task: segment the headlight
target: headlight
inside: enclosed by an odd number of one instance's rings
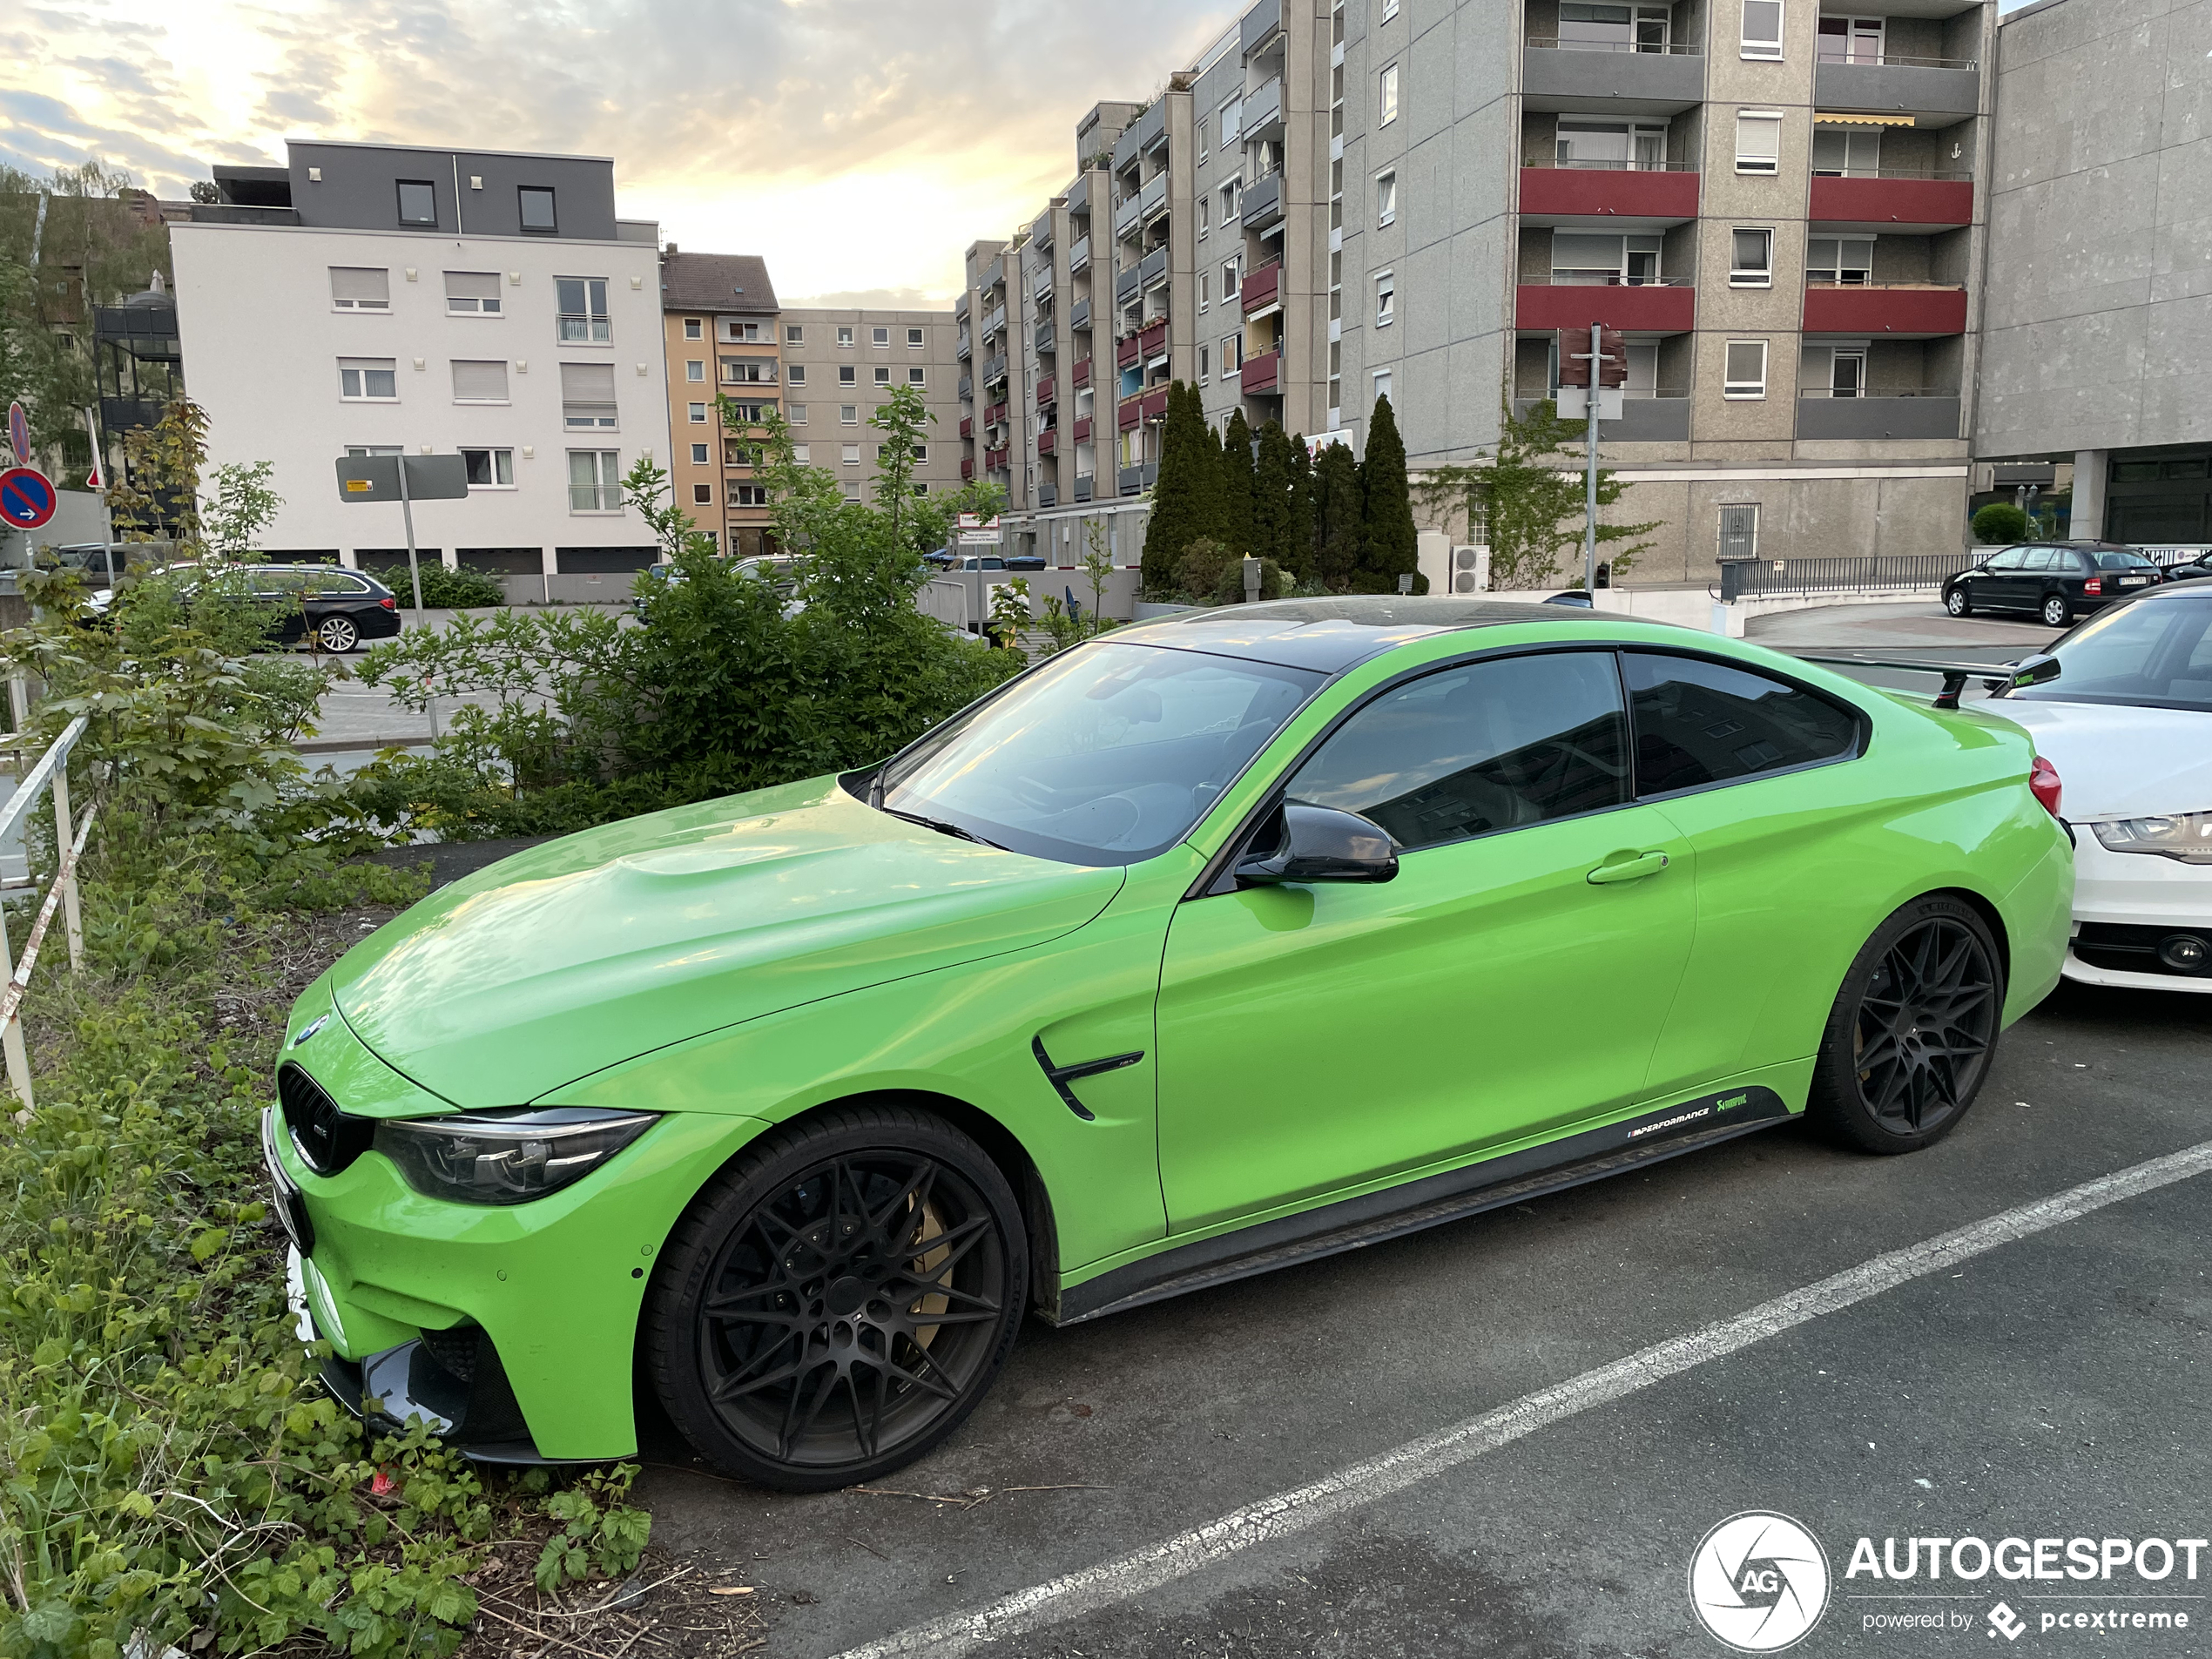
[[[428,1119],[384,1121],[376,1125],[372,1147],[391,1159],[411,1186],[428,1196],[469,1204],[506,1205],[535,1200],[582,1178],[636,1139],[656,1120],[653,1115],[577,1107],[463,1114]]]
[[[2092,827],[2103,847],[2113,852],[2157,854],[2190,864],[2212,865],[2212,811],[2094,824]]]

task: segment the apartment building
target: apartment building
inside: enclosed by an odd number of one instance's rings
[[[780,312],[776,330],[784,365],[788,416],[801,462],[834,471],[848,499],[870,499],[882,449],[881,435],[867,422],[897,388],[908,385],[921,393],[930,419],[923,440],[914,447],[913,483],[916,494],[946,494],[958,489],[961,482],[961,404],[957,388],[962,366],[955,353],[956,329],[951,311],[875,309],[795,308]]]
[[[557,577],[600,578],[640,569],[656,557],[651,535],[623,501],[620,477],[638,455],[665,445],[667,397],[659,329],[657,226],[617,218],[612,163],[608,158],[295,141],[284,167],[215,166],[216,199],[171,225],[179,339],[192,395],[209,415],[209,464],[269,461],[282,508],[264,538],[272,556],[379,567],[405,557],[399,509],[340,501],[334,463],[362,454],[460,454],[467,466],[468,499],[422,502],[413,512],[423,555],[505,576],[520,598],[554,595]]]
[[[778,301],[765,261],[756,255],[685,253],[671,244],[659,262],[671,481],[676,500],[732,556],[758,555],[773,547],[765,488],[756,477],[748,449],[725,430],[718,402],[724,395],[755,413],[782,407]]]
[[[1625,334],[1630,376],[1622,418],[1602,428],[1602,456],[1629,485],[1616,516],[1660,525],[1630,580],[1703,580],[1728,557],[1951,551],[1959,542],[1979,314],[1994,7],[1988,0],[1897,0],[1845,15],[1794,0],[1690,0],[1625,5],[1584,0],[1352,0],[1308,10],[1261,0],[1149,105],[1094,110],[1120,113],[1103,182],[1089,172],[1010,242],[972,250],[967,300],[980,318],[1022,317],[1086,205],[1091,314],[1112,283],[1113,469],[1094,438],[1089,472],[1035,401],[1106,367],[1062,324],[1070,368],[1021,382],[1022,336],[981,394],[981,465],[1008,482],[1018,538],[1064,502],[1066,456],[1096,499],[1140,500],[1151,478],[1169,380],[1197,381],[1209,420],[1245,417],[1359,445],[1376,395],[1389,395],[1413,467],[1473,460],[1496,440],[1504,408],[1525,409],[1558,388],[1559,341],[1602,323]],[[1052,319],[1073,316],[1074,274],[1057,263],[1049,275]]]
[[[2141,14],[2074,0],[2043,0],[2006,17],[1998,31],[1994,154],[1987,271],[1990,293],[1974,428],[1977,459],[1997,462],[1992,484],[2055,486],[2070,502],[2070,535],[2157,545],[2212,543],[2212,415],[2199,391],[2204,366],[2212,354],[2212,301],[2205,278],[2212,265],[2203,185],[2212,178],[2212,135],[2202,116],[2212,92],[2212,0],[2188,0]]]

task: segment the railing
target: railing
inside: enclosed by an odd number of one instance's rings
[[[1685,399],[1692,395],[1689,388],[1620,388],[1625,401],[1649,401],[1669,399]],[[1561,388],[1555,387],[1540,395],[1519,394],[1516,401],[1539,401],[1546,397],[1557,403]],[[1578,386],[1573,389],[1580,393],[1586,389]]]
[[[1963,551],[1952,554],[1811,557],[1773,561],[1757,558],[1723,561],[1721,565],[1719,597],[1724,603],[1747,597],[1832,592],[1878,592],[1939,590],[1946,579],[1974,565],[1974,555]]]
[[[1858,400],[1902,398],[1933,398],[1957,399],[1962,395],[1959,388],[1929,388],[1919,387],[1900,388],[1868,387],[1860,388],[1799,388],[1797,396],[1802,399],[1827,399]]]
[[[1625,41],[1591,41],[1562,39],[1556,37],[1528,37],[1524,42],[1525,46],[1534,49],[1550,49],[1642,55],[1702,56],[1702,48],[1696,44],[1673,43],[1662,45]]]
[[[1822,168],[1816,166],[1811,170],[1813,178],[1838,178],[1861,179],[1932,180],[1970,183],[1973,177],[1972,172],[1939,170],[1923,167]]]
[[[1873,55],[1837,55],[1817,53],[1816,64],[1825,66],[1905,67],[1977,71],[1979,60],[1884,53]]]
[[[1562,271],[1520,278],[1519,287],[1689,287],[1694,286],[1694,278],[1629,278],[1615,273]]]
[[[0,808],[0,843],[21,826],[42,794],[52,793],[59,866],[17,962],[8,940],[3,911],[0,911],[0,954],[10,966],[10,974],[0,995],[0,1049],[3,1049],[9,1082],[22,1103],[16,1121],[26,1120],[34,1105],[30,1069],[21,1028],[20,1010],[44,941],[58,904],[63,912],[71,972],[83,967],[83,931],[76,867],[93,826],[97,808],[88,809],[80,824],[72,826],[66,765],[69,753],[86,729],[87,717],[79,715],[64,731]],[[14,745],[21,755],[20,732],[0,738],[0,752]]]
[[[1633,159],[1560,158],[1551,162],[1524,161],[1524,168],[1543,169],[1694,173],[1700,170],[1697,163],[1650,163]]]
[[[1965,284],[1914,280],[1877,281],[1808,276],[1805,285],[1808,289],[1826,290],[1845,289],[1858,291],[1963,292]]]

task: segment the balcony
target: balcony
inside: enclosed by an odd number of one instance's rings
[[[1126,369],[1135,365],[1140,361],[1141,350],[1138,336],[1130,335],[1117,341],[1116,348],[1116,367]]]
[[[1522,331],[1585,330],[1594,322],[1630,332],[1670,334],[1687,332],[1695,325],[1695,292],[1687,279],[1673,279],[1647,283],[1565,283],[1521,282],[1517,288],[1514,327]]]
[[[1169,175],[1163,172],[1144,185],[1138,197],[1139,216],[1147,223],[1167,211]]]
[[[1581,219],[1615,218],[1655,226],[1689,221],[1698,217],[1700,176],[1695,170],[1632,170],[1580,165],[1572,168],[1525,167],[1521,171],[1519,211],[1525,224],[1540,224]]]
[[[1822,61],[1816,64],[1815,101],[1818,109],[1962,118],[1978,113],[1982,78],[1975,60],[1889,56],[1872,61]]]
[[[1033,250],[1041,253],[1049,252],[1053,244],[1054,233],[1051,212],[1049,210],[1034,221],[1030,228],[1030,246]]]
[[[1169,264],[1169,248],[1163,246],[1146,255],[1138,267],[1139,286],[1143,288],[1149,288],[1166,280]]]
[[[1068,263],[1070,276],[1087,268],[1090,263],[1091,246],[1089,236],[1082,236],[1071,244]]]
[[[1686,391],[1665,391],[1656,393],[1630,393],[1623,396],[1622,420],[1601,422],[1601,444],[1615,442],[1687,442],[1689,435],[1690,398]],[[1540,400],[1517,397],[1514,405],[1516,416],[1524,416]]]
[[[1248,57],[1281,30],[1281,0],[1260,0],[1239,20],[1240,54]]]
[[[1055,429],[1049,428],[1038,432],[1036,442],[1036,452],[1041,457],[1057,454],[1057,434]]]
[[[1054,273],[1051,261],[1048,257],[1040,260],[1031,278],[1031,292],[1034,299],[1042,299],[1051,292],[1054,281]]]
[[[1037,486],[1037,504],[1041,507],[1052,507],[1057,504],[1057,488],[1053,482],[1042,482]]]
[[[1093,430],[1093,417],[1086,415],[1078,417],[1072,423],[1072,442],[1079,444],[1090,441]]]
[[[957,322],[965,323],[970,314],[970,295],[963,292],[956,300],[954,307],[954,314]]]
[[[986,452],[985,462],[987,470],[1006,471],[1009,469],[1010,452],[1008,448],[1001,447]]]
[[[1246,395],[1277,395],[1279,390],[1279,373],[1281,354],[1278,351],[1248,359],[1244,362],[1240,373],[1241,391]]]
[[[1244,229],[1257,233],[1264,233],[1281,221],[1284,216],[1283,184],[1281,172],[1278,171],[1268,174],[1251,185],[1244,191],[1241,200],[1241,211]]]
[[[1138,267],[1133,266],[1118,273],[1115,283],[1116,303],[1124,303],[1139,292]]]
[[[1169,389],[1163,386],[1156,390],[1148,391],[1141,400],[1142,420],[1149,423],[1162,421],[1165,419],[1169,400]]]
[[[1123,431],[1135,429],[1141,421],[1143,399],[1141,395],[1123,399],[1116,408],[1117,429]]]
[[[1035,326],[1033,337],[1035,351],[1041,355],[1053,355],[1056,351],[1056,325],[1051,318],[1045,318]]]
[[[1038,381],[1035,395],[1035,403],[1041,409],[1056,402],[1056,377],[1046,376]]]
[[[1091,384],[1092,375],[1092,359],[1086,357],[1076,361],[1071,373],[1071,388],[1076,390],[1083,389]]]
[[[1089,211],[1089,177],[1087,172],[1078,175],[1067,194],[1067,209],[1071,218],[1079,219],[1087,216]]]
[[[1919,284],[1857,284],[1842,286],[1809,285],[1805,293],[1803,328],[1805,333],[1927,338],[1964,334],[1968,307],[1964,287]]]
[[[986,293],[1002,282],[1004,275],[1004,258],[1002,254],[993,260],[992,263],[985,268],[976,285],[978,291]]]
[[[962,416],[959,422],[958,430],[959,437],[964,441],[972,441],[974,435],[974,421],[973,416]]]
[[[1155,98],[1134,125],[1136,154],[1144,154],[1166,143],[1167,100],[1163,98]]]
[[[1797,436],[1800,439],[1859,440],[1952,440],[1959,437],[1960,399],[1955,391],[1939,390],[1847,397],[1801,390],[1797,399]]]
[[[1243,311],[1248,316],[1278,304],[1280,298],[1281,264],[1278,260],[1246,273],[1242,280],[1240,291]]]
[[[1168,349],[1168,323],[1163,319],[1145,326],[1137,337],[1141,356],[1148,362],[1165,356]]]
[[[1120,199],[1116,204],[1113,219],[1114,232],[1116,239],[1127,236],[1139,225],[1142,217],[1140,205],[1141,196],[1130,196]]]
[[[968,361],[972,354],[970,335],[964,327],[959,333],[956,338],[955,355],[958,360]]]
[[[974,481],[976,469],[976,464],[974,457],[963,457],[960,463],[960,475],[964,483]]]
[[[1974,187],[1970,178],[1815,176],[1811,181],[1809,218],[1821,225],[1871,232],[1890,231],[1906,225],[1922,232],[1962,227],[1972,221]]]
[[[1704,65],[1696,46],[1674,44],[1663,50],[1639,51],[1629,42],[1596,43],[1531,37],[1524,41],[1522,91],[1530,108],[1582,111],[1602,111],[1609,115],[1669,115],[1693,107],[1703,100]]]
[[[964,402],[972,402],[974,398],[974,381],[972,376],[964,374],[958,381],[957,395],[960,400]]]
[[[1007,424],[1009,409],[1007,402],[1001,401],[987,407],[982,418],[987,428],[997,428]]]
[[[1007,380],[1008,361],[1005,355],[1001,354],[990,360],[984,369],[984,381],[987,385],[1002,383]]]
[[[1283,82],[1276,78],[1245,95],[1243,105],[1240,138],[1246,140],[1278,138],[1282,136],[1284,116]]]
[[[1091,319],[1091,306],[1089,298],[1075,301],[1070,313],[1070,328],[1076,332],[1089,328]]]
[[[1119,493],[1123,496],[1137,495],[1157,481],[1158,463],[1155,462],[1135,466],[1121,467],[1118,471]]]
[[[1002,305],[994,308],[985,318],[981,332],[984,341],[988,344],[1004,331],[1006,325],[1006,312]]]
[[[1090,475],[1078,475],[1074,480],[1074,500],[1078,502],[1090,501],[1093,497],[1095,478]]]

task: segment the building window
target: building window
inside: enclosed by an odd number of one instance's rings
[[[1239,334],[1223,337],[1220,342],[1220,361],[1222,375],[1225,378],[1240,368],[1242,364],[1242,337]]]
[[[840,405],[840,424],[847,426],[858,424],[857,405]]]
[[[478,361],[454,360],[450,362],[453,398],[456,403],[502,404],[509,402],[508,363],[503,360]]]
[[[570,508],[576,513],[620,512],[622,505],[621,482],[618,451],[573,450],[569,452]]]
[[[342,398],[350,401],[396,401],[396,359],[342,358],[339,360]]]
[[[1394,321],[1394,273],[1386,272],[1375,277],[1375,322],[1377,327],[1386,327]]]
[[[518,206],[521,228],[526,233],[554,233],[557,227],[554,190],[550,186],[518,186]]]
[[[617,423],[614,369],[610,364],[560,364],[564,427],[570,429],[613,429]]]
[[[871,346],[879,348],[887,348],[890,343],[890,329],[887,327],[875,327],[871,329]]]
[[[836,343],[840,347],[851,347],[855,344],[853,327],[842,325],[837,327],[836,336]]]
[[[690,448],[691,463],[695,465],[710,465],[710,446],[705,443],[691,443]]]
[[[705,378],[705,366],[703,360],[686,360],[685,379],[691,383],[704,383]]]
[[[1379,401],[1391,398],[1394,383],[1393,370],[1380,370],[1373,372],[1371,377],[1373,397]]]
[[[1221,293],[1225,305],[1238,297],[1240,276],[1238,260],[1231,260],[1224,263],[1221,271]]]
[[[1817,128],[1813,134],[1811,170],[1815,177],[1878,178],[1882,129]]]
[[[853,365],[841,365],[839,368],[839,384],[845,386],[852,386],[857,384],[857,368]]]
[[[1238,95],[1227,99],[1218,108],[1218,124],[1221,145],[1224,151],[1238,139],[1241,128],[1241,109],[1242,97]]]
[[[401,179],[397,181],[398,223],[402,226],[437,226],[437,217],[435,185],[428,181]]]
[[[909,327],[907,330],[907,344],[909,348],[916,349],[922,348],[925,344],[925,329],[920,327]]]
[[[926,464],[928,459],[928,449],[926,443],[918,443],[911,446],[914,462]]]
[[[768,503],[766,485],[741,483],[734,487],[734,498],[731,504],[738,507],[765,507]]]
[[[1830,352],[1829,393],[1832,398],[1857,398],[1866,395],[1866,347],[1837,347]]]
[[[1821,17],[1817,21],[1817,61],[1877,64],[1883,62],[1884,18],[1878,17]]]
[[[1399,12],[1399,0],[1381,0],[1380,22],[1386,23],[1395,18]]]
[[[1552,281],[1554,286],[1641,286],[1659,282],[1662,238],[1657,233],[1622,234],[1554,230],[1552,234]]]
[[[1204,159],[1209,153],[1208,139],[1209,118],[1201,115],[1195,123],[1195,132],[1197,153],[1199,159]]]
[[[911,366],[907,372],[907,384],[919,387],[926,385],[926,368],[920,366]]]
[[[1732,341],[1726,343],[1724,360],[1724,398],[1739,400],[1760,400],[1765,397],[1767,344],[1764,341]]]
[[[1399,66],[1394,63],[1382,69],[1379,77],[1378,108],[1378,125],[1386,125],[1396,120],[1399,111]]]
[[[811,446],[806,444],[795,444],[793,448],[793,457],[796,463],[802,465],[809,464],[811,461]]]
[[[841,460],[844,465],[859,465],[860,459],[860,446],[857,443],[846,443],[842,446]]]
[[[1722,505],[1719,509],[1718,556],[1722,561],[1757,557],[1759,509],[1757,503]]]
[[[1211,273],[1202,272],[1198,275],[1198,309],[1203,313],[1210,307]]]
[[[1770,288],[1772,280],[1771,260],[1773,231],[1767,229],[1737,229],[1732,231],[1730,287]]]
[[[757,321],[742,321],[732,320],[725,320],[723,338],[725,341],[758,343],[762,340],[761,325]]]
[[[1779,111],[1738,111],[1736,132],[1736,172],[1745,174],[1776,174],[1778,171],[1778,158],[1782,117]]]
[[[556,279],[558,338],[563,343],[610,343],[610,326],[608,306],[608,281],[604,279],[559,277]]]
[[[1202,239],[1207,235],[1210,227],[1211,210],[1211,199],[1202,192],[1196,202],[1197,214],[1197,236]]]
[[[767,359],[724,359],[722,362],[724,381],[734,384],[773,384],[776,378],[774,361]]]
[[[873,374],[873,381],[876,385],[888,387],[891,383],[891,371],[888,365],[874,367]]]
[[[804,425],[807,423],[807,406],[803,403],[792,403],[788,406],[787,415],[788,423],[793,425]]]
[[[514,487],[514,453],[511,448],[464,448],[458,451],[463,462],[467,484],[472,489],[510,489]]]
[[[388,270],[382,267],[329,267],[333,306],[337,310],[387,312],[389,308]]]
[[[444,275],[447,309],[449,315],[497,315],[502,311],[499,274],[495,272],[466,272],[447,271]]]
[[[853,502],[859,502],[860,498],[860,484],[856,481],[845,481],[841,485],[841,490],[845,499]]]
[[[1814,237],[1808,239],[1807,282],[1861,287],[1871,282],[1874,239],[1871,237]]]
[[[786,366],[786,379],[788,383],[794,386],[803,386],[806,382],[806,368],[804,364],[792,364]]]
[[[786,327],[786,341],[788,345],[804,345],[804,329],[802,325],[788,324]]]
[[[1378,227],[1393,224],[1396,215],[1396,200],[1397,177],[1394,170],[1379,175],[1374,185]]]
[[[711,484],[697,483],[692,486],[694,504],[711,505],[713,498]]]
[[[1778,61],[1783,57],[1784,0],[1743,0],[1741,41],[1741,57],[1746,59]]]
[[[1223,183],[1219,188],[1219,215],[1222,224],[1226,226],[1238,218],[1238,179],[1231,179]]]
[[[702,340],[703,336],[703,320],[697,318],[688,318],[684,320],[684,338],[688,341]]]
[[[1211,369],[1211,348],[1210,343],[1201,343],[1198,349],[1198,368],[1197,378],[1199,384],[1204,385],[1209,382]]]
[[[693,401],[687,405],[689,421],[694,424],[705,424],[707,421],[707,405],[702,401]]]

